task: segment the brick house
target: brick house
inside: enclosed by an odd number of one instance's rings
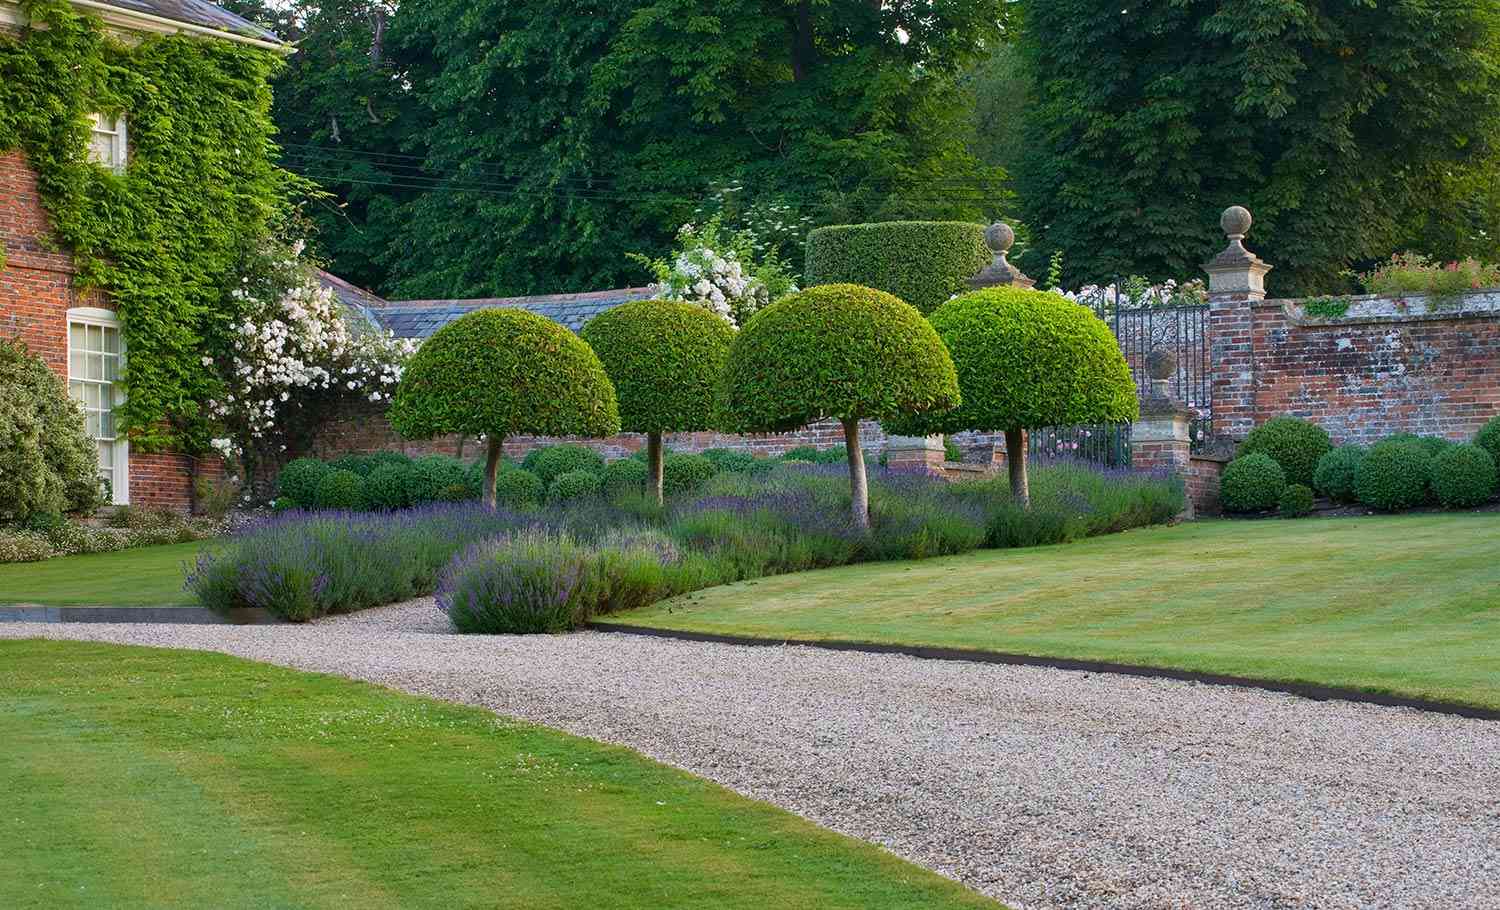
[[[220,462],[171,452],[133,453],[125,436],[116,432],[112,410],[122,393],[118,385],[124,357],[120,323],[108,296],[76,287],[74,259],[52,239],[52,224],[39,196],[37,175],[19,150],[0,150],[0,242],[5,250],[0,275],[0,336],[20,339],[67,382],[70,394],[85,408],[88,430],[98,445],[101,473],[108,482],[113,502],[188,509],[195,475],[222,473]],[[181,35],[241,43],[277,52],[291,50],[270,32],[203,0],[74,0],[76,8],[99,19],[107,32],[127,42],[151,35]],[[128,111],[118,118],[94,117],[90,154],[100,165],[119,171],[128,169],[131,154]],[[16,0],[0,0],[0,31],[20,34],[27,24],[26,12]]]

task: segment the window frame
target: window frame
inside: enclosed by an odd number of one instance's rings
[[[109,410],[115,412],[124,401],[124,391],[118,377],[123,375],[127,356],[121,322],[115,310],[95,307],[77,307],[67,310],[66,319],[67,354],[67,382],[70,399],[86,409],[86,398],[81,400],[73,395],[74,383],[90,383],[110,389],[113,400]],[[91,326],[116,331],[118,342],[116,379],[105,379],[107,371],[101,370],[101,379],[74,375],[74,356],[73,329],[75,325],[86,328]],[[130,450],[128,438],[118,432],[112,437],[103,437],[90,434],[90,439],[97,445],[106,442],[112,442],[112,464],[109,475],[111,504],[124,505],[129,503]],[[85,348],[80,354],[106,354]],[[101,470],[101,483],[105,476]]]
[[[127,117],[122,113],[112,117],[95,111],[91,116],[89,155],[90,159],[116,174],[124,174],[128,161],[128,136]],[[112,136],[111,155],[108,161],[101,160],[95,152],[93,140],[95,136]]]

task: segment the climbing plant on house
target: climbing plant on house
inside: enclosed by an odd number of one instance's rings
[[[0,153],[20,149],[35,172],[58,241],[74,254],[79,285],[105,291],[118,310],[129,358],[124,380],[128,398],[116,414],[137,447],[203,450],[213,432],[205,404],[224,390],[215,364],[231,350],[230,335],[243,321],[242,307],[229,293],[245,250],[264,241],[271,223],[306,185],[272,164],[269,78],[280,63],[272,52],[217,39],[153,35],[131,45],[105,33],[99,21],[59,0],[30,0],[24,6],[32,24],[19,34],[0,33]],[[125,115],[130,139],[128,163],[120,174],[92,162],[88,154],[90,114]]]

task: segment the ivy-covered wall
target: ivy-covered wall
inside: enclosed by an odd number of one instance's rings
[[[136,448],[203,451],[208,426],[201,405],[215,394],[218,380],[202,359],[223,350],[239,316],[229,292],[240,256],[264,236],[299,186],[295,178],[273,165],[270,78],[280,63],[275,53],[225,40],[179,36],[147,36],[133,45],[108,36],[97,19],[74,10],[63,0],[30,0],[25,6],[32,25],[20,33],[0,32],[0,153],[21,150],[37,175],[41,198],[52,220],[55,240],[72,253],[79,285],[105,291],[121,318],[128,357],[124,380],[128,397],[119,414]],[[125,172],[118,175],[88,159],[91,113],[126,116],[129,156]]]

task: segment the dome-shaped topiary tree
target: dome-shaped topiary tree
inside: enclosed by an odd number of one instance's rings
[[[734,339],[721,385],[724,429],[735,432],[788,431],[825,418],[837,418],[844,427],[852,494],[852,512],[857,525],[869,527],[868,488],[859,435],[860,419],[885,419],[952,408],[959,403],[959,389],[953,363],[936,332],[917,310],[890,294],[857,285],[831,284],[790,295],[753,316]]]
[[[516,434],[601,436],[619,431],[619,415],[614,390],[598,358],[589,346],[561,325],[521,309],[487,309],[473,312],[440,329],[420,347],[405,369],[389,413],[392,425],[407,438],[423,439],[447,434],[484,435],[488,445],[482,497],[489,506],[495,505],[495,482],[505,436]]]
[[[620,305],[590,320],[581,331],[582,337],[594,348],[616,388],[623,430],[647,434],[647,488],[659,503],[663,494],[663,433],[711,429],[715,390],[735,334],[727,321],[704,307],[682,302],[640,300]]]
[[[1004,432],[1012,493],[1022,503],[1029,502],[1025,430],[1060,425],[1122,423],[1137,419],[1139,406],[1129,367],[1110,328],[1089,310],[1055,294],[1005,286],[972,292],[946,302],[929,317],[953,358],[964,403],[959,408],[936,416],[885,422],[888,431],[911,435],[969,430]]]

